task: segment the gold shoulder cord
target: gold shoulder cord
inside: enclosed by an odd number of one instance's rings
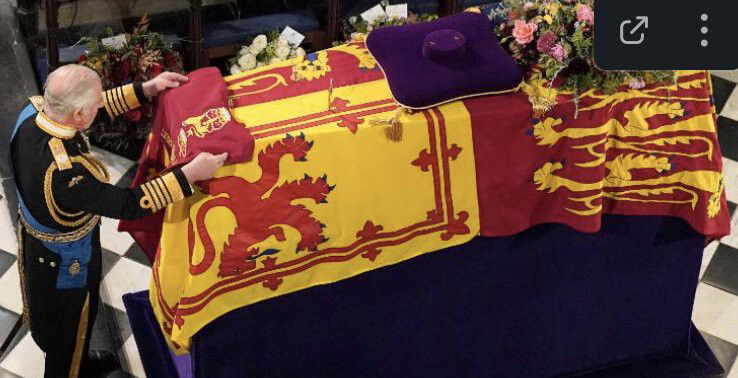
[[[82,225],[89,221],[92,217],[92,214],[88,214],[83,216],[84,212],[70,213],[66,212],[60,209],[53,196],[52,183],[53,174],[58,168],[56,162],[52,162],[46,172],[44,180],[44,194],[47,208],[52,218],[58,223],[67,227],[77,227]],[[70,221],[62,219],[62,216],[67,218],[82,217],[75,221]]]
[[[93,218],[93,214],[87,214],[83,216],[84,212],[76,212],[72,213],[62,210],[56,202],[53,195],[52,184],[53,174],[58,168],[57,163],[53,162],[47,170],[44,181],[44,193],[48,211],[53,219],[58,223],[67,227],[78,227],[88,222]],[[109,182],[109,173],[102,163],[90,155],[85,156],[74,156],[70,158],[71,162],[82,164],[95,178],[102,182]],[[61,218],[74,218],[81,217],[80,219],[74,220],[66,220]]]

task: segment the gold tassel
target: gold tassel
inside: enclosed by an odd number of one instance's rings
[[[370,124],[374,126],[385,126],[384,132],[387,139],[394,142],[398,142],[402,141],[403,135],[403,125],[401,121],[401,118],[404,113],[412,114],[408,111],[410,110],[402,107],[398,107],[398,109],[394,112],[393,116],[387,119],[375,119],[370,121]]]
[[[543,116],[557,105],[558,101],[557,99],[558,95],[557,90],[549,86],[547,87],[542,80],[531,80],[530,84],[527,82],[522,85],[523,91],[527,94],[533,109],[533,115],[535,118],[539,118]]]

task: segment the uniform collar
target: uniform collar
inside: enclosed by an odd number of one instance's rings
[[[71,139],[76,135],[77,131],[75,128],[61,124],[49,118],[43,111],[39,111],[37,115],[35,121],[38,127],[42,129],[46,133],[58,138],[65,139]]]

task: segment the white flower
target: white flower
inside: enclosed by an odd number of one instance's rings
[[[284,61],[282,58],[276,57],[272,57],[269,63],[270,65],[273,64],[275,64]]]
[[[266,65],[262,62],[258,62],[257,66],[255,67],[259,68],[264,66]]]
[[[238,64],[235,64],[230,67],[230,72],[233,76],[234,75],[241,73],[242,71],[239,66]]]
[[[256,58],[254,55],[250,54],[245,54],[238,59],[238,63],[242,70],[250,70],[256,67]]]
[[[279,58],[284,59],[288,57],[290,53],[290,48],[287,46],[278,46],[275,51],[275,55]]]
[[[266,36],[262,34],[262,35],[257,36],[253,41],[251,47],[255,47],[261,51],[262,50],[267,47],[268,43],[268,40]]]
[[[250,49],[246,52],[248,53],[255,56],[262,52],[263,50],[254,45],[252,45],[248,48]]]
[[[300,57],[304,57],[306,54],[305,50],[303,48],[299,47],[295,50],[295,56]]]
[[[285,37],[281,36],[280,36],[277,42],[277,46],[280,47],[289,47],[289,42]]]
[[[348,20],[351,25],[352,25],[356,24],[357,20],[357,17],[355,16],[350,16]]]

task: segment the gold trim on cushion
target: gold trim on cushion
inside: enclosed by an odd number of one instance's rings
[[[54,121],[47,116],[44,112],[40,111],[37,115],[35,119],[36,125],[40,128],[46,133],[58,138],[65,139],[70,139],[76,135],[77,130],[69,126],[64,125]]]
[[[76,378],[79,376],[80,368],[83,356],[84,347],[86,343],[88,325],[89,321],[89,294],[88,292],[80,316],[77,332],[76,342],[69,374],[70,378]]]
[[[185,198],[183,190],[175,174],[171,172],[166,174],[162,178],[163,182],[169,193],[173,202],[179,201]]]

